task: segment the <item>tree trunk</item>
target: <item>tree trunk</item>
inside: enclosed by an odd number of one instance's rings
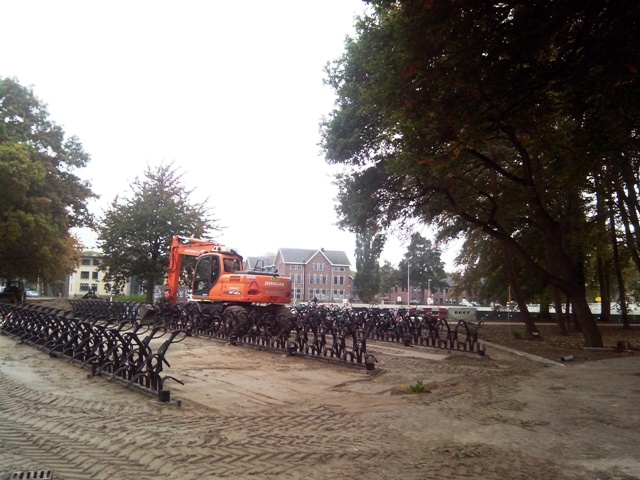
[[[640,220],[638,216],[640,205],[636,190],[638,183],[637,165],[634,167],[630,161],[626,161],[620,162],[623,185],[616,185],[616,194],[618,201],[618,210],[625,229],[627,246],[629,251],[638,271],[640,271],[640,236],[638,236],[640,231]],[[612,205],[608,210],[612,211]]]
[[[520,287],[520,283],[518,281],[518,276],[513,262],[513,258],[508,252],[508,247],[506,244],[503,253],[504,263],[507,271],[511,287],[522,317],[522,319],[525,324],[527,333],[531,339],[536,339],[540,338],[540,333],[529,311]]]
[[[543,293],[540,298],[539,311],[539,319],[551,319],[550,310],[550,304],[552,300],[547,293]]]
[[[582,289],[578,289],[568,293],[569,300],[573,308],[574,317],[582,332],[585,343],[585,347],[593,347],[598,348],[604,346],[602,336],[596,322],[593,317],[586,299],[586,292]]]
[[[568,329],[566,318],[563,313],[563,307],[561,298],[561,294],[560,290],[556,287],[552,287],[554,308],[556,312],[556,325],[557,323],[559,333],[563,335],[568,335],[569,330]]]
[[[630,328],[626,298],[626,287],[622,270],[620,259],[618,243],[615,226],[615,220],[613,210],[610,208],[610,231],[613,256],[613,260],[618,287],[620,311],[623,328]]]
[[[601,256],[598,256],[597,264],[599,285],[600,299],[600,307],[601,311],[600,316],[600,321],[605,322],[610,322],[610,313],[611,301],[610,297],[611,293],[611,285],[610,281],[611,275],[611,262],[605,259]]]
[[[153,298],[153,294],[155,287],[155,279],[153,275],[148,275],[147,277],[146,288],[146,297],[145,301],[146,303],[151,305],[154,303]]]
[[[601,237],[601,241],[598,242],[597,253],[597,270],[601,311],[600,316],[600,321],[606,322],[610,320],[610,288],[611,274],[610,262],[608,259],[608,247],[610,243],[607,224],[607,206],[610,213],[611,201],[610,196],[605,197],[602,186],[602,181],[600,176],[596,176],[596,220]]]
[[[570,331],[581,332],[579,325],[576,321],[574,312],[572,306],[568,297],[567,297],[565,305],[565,318],[567,326]]]

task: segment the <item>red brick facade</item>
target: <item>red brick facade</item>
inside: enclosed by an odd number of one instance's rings
[[[351,300],[353,295],[353,279],[348,258],[344,252],[337,251],[296,249],[280,248],[276,256],[275,263],[279,276],[291,278],[293,303],[306,302],[316,299],[320,302],[333,303],[342,303]]]

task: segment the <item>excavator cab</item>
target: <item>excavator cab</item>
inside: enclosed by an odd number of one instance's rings
[[[195,299],[208,299],[211,291],[215,287],[222,275],[232,274],[241,270],[241,261],[239,257],[230,254],[220,253],[213,253],[200,256],[197,261],[194,274],[192,286],[192,297]]]
[[[192,287],[192,297],[206,297],[210,291],[217,282],[220,277],[220,259],[218,254],[203,255],[197,262],[194,273]]]

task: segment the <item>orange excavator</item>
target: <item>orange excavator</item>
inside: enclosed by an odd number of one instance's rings
[[[193,273],[191,288],[191,300],[208,306],[219,306],[223,312],[227,310],[235,314],[259,311],[272,313],[276,315],[289,312],[287,305],[291,302],[292,292],[290,279],[281,277],[274,271],[252,270],[243,270],[243,257],[233,250],[225,250],[223,246],[215,242],[204,240],[174,236],[170,251],[170,263],[165,298],[172,305],[177,304],[180,278],[184,257],[197,257]]]

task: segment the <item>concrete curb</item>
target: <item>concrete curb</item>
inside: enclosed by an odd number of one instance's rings
[[[481,340],[480,341],[481,344],[494,348],[510,353],[527,358],[528,359],[542,363],[548,366],[566,366],[565,363],[558,362],[551,360],[535,355],[515,350],[511,348],[485,341]]]

